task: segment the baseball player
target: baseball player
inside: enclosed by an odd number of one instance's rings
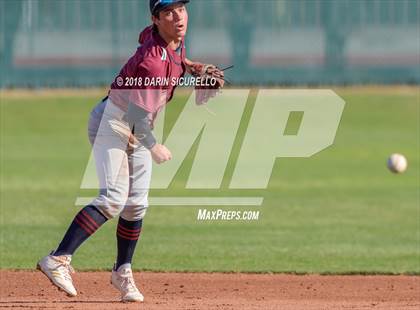
[[[186,72],[207,79],[211,78],[217,81],[213,86],[201,88],[196,97],[197,104],[203,104],[224,85],[223,72],[213,65],[206,65],[188,60],[185,55],[184,38],[187,32],[188,18],[186,4],[190,0],[150,0],[150,9],[153,24],[142,31],[139,38],[140,45],[135,53],[123,67],[111,85],[108,95],[91,112],[88,128],[89,138],[93,149],[100,188],[98,196],[88,205],[78,212],[57,248],[38,262],[37,266],[51,281],[55,285],[71,296],[78,295],[70,276],[74,271],[70,264],[72,256],[81,244],[106,222],[114,217],[118,217],[118,224],[116,233],[117,243],[117,255],[111,276],[111,283],[121,294],[122,301],[143,301],[144,297],[136,287],[131,268],[132,259],[148,206],[148,192],[151,178],[152,160],[159,164],[171,160],[172,154],[165,146],[157,142],[153,134],[153,124],[159,112],[172,98],[176,85],[153,83],[146,86],[144,80],[162,80],[183,77]]]

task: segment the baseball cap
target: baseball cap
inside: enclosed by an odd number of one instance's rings
[[[150,11],[152,15],[154,15],[166,7],[173,4],[178,3],[187,3],[191,0],[151,0],[149,1]]]

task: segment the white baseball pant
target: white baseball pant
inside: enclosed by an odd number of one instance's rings
[[[104,101],[99,103],[92,111],[90,115],[88,130],[89,139],[92,145],[96,164],[96,169],[100,188],[98,196],[90,203],[96,207],[109,219],[119,215],[126,220],[131,221],[141,220],[145,215],[148,205],[148,194],[151,180],[152,162],[150,151],[141,145],[131,150],[127,148],[130,131],[129,125],[126,119],[126,113],[114,104],[109,98]]]

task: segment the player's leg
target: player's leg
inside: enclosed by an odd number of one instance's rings
[[[77,248],[87,239],[103,224],[108,220],[96,207],[92,205],[88,205],[78,212],[67,231],[63,239],[53,254],[54,256],[69,255],[73,255]]]
[[[42,258],[37,264],[37,268],[43,272],[51,281],[54,284],[64,291],[70,296],[76,296],[77,292],[72,282],[71,273],[74,272],[70,264],[72,256],[76,249],[108,219],[93,205],[88,205],[78,212],[78,213],[73,220],[58,248],[49,255]]]
[[[116,268],[120,267],[122,264],[131,263],[134,252],[141,230],[143,219],[146,213],[148,205],[148,196],[151,178],[152,166],[151,152],[144,147],[140,147],[129,154],[128,158],[130,175],[129,178],[130,185],[128,199],[120,215],[117,230],[117,239],[118,251],[116,263]]]
[[[80,210],[73,220],[64,237],[57,249],[52,255],[56,256],[69,255],[73,255],[79,246],[86,240],[103,224],[110,218],[114,217],[120,213],[127,199],[129,186],[128,175],[128,160],[127,155],[124,149],[116,147],[114,142],[112,147],[96,144],[94,147],[94,153],[100,188],[98,197],[89,205]]]
[[[152,162],[150,153],[146,148],[140,147],[129,155],[130,179],[130,190],[127,202],[123,210],[120,215],[116,234],[117,238],[117,259],[112,274],[112,282],[115,287],[120,290],[123,301],[143,301],[143,297],[136,287],[132,274],[131,267],[131,263],[140,234],[143,221],[148,206],[147,202],[151,176]]]
[[[70,265],[71,257],[78,247],[98,229],[103,224],[110,218],[117,216],[125,205],[128,196],[129,186],[129,182],[128,159],[126,151],[127,142],[114,132],[109,124],[110,120],[119,122],[122,118],[123,112],[111,104],[105,112],[90,119],[89,129],[93,123],[97,123],[99,127],[94,143],[93,148],[100,188],[99,195],[92,203],[81,210],[75,217],[59,246],[54,252],[40,260],[37,267],[42,270],[54,284],[65,291],[72,296],[76,296],[76,291],[73,286],[70,274],[73,271]],[[102,117],[102,120],[97,121],[96,117]]]

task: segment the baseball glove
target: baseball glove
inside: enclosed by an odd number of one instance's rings
[[[201,105],[206,104],[210,98],[215,97],[220,91],[223,87],[225,82],[224,77],[224,72],[214,65],[208,64],[197,63],[193,63],[190,67],[190,73],[195,77],[201,77],[201,85],[195,86],[196,94],[196,104]],[[200,86],[205,85],[207,86]]]

